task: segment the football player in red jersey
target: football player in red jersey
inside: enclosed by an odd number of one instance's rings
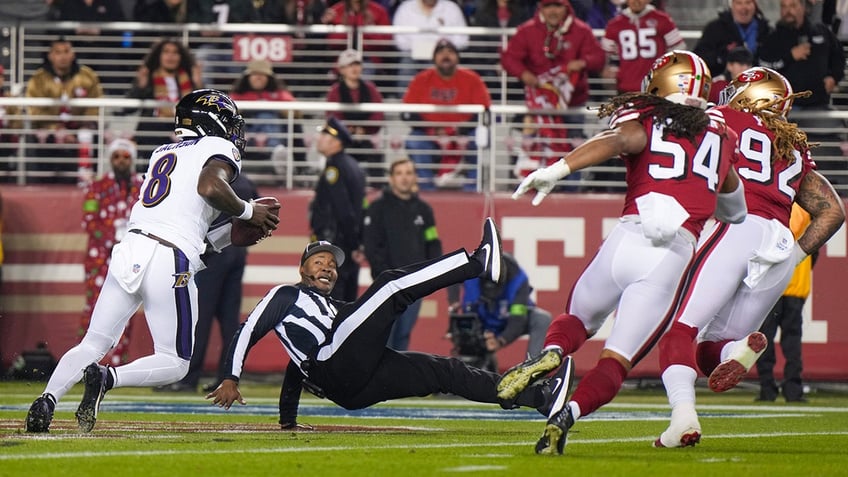
[[[756,66],[743,72],[723,91],[724,105],[716,108],[739,136],[740,157],[735,167],[744,184],[748,215],[744,222],[737,224],[718,224],[702,237],[672,327],[659,342],[662,377],[672,408],[671,424],[655,443],[657,447],[691,446],[698,442],[701,431],[695,407],[696,363],[709,378],[709,388],[719,392],[732,388],[741,380],[765,349],[766,337],[757,331],[767,314],[780,297],[798,263],[821,246],[838,230],[845,218],[842,202],[828,181],[815,171],[805,133],[786,120],[794,98],[810,93],[794,93],[788,81],[779,72]],[[788,225],[793,200],[810,213],[812,224],[796,243]],[[694,341],[700,331],[696,357]]]
[[[743,188],[731,164],[736,160],[736,134],[724,124],[720,114],[705,112],[711,77],[704,61],[689,51],[673,51],[657,59],[643,81],[642,93],[620,95],[601,107],[600,116],[610,116],[610,128],[593,137],[556,163],[532,173],[518,186],[514,198],[533,188],[538,191],[532,204],[538,204],[560,179],[572,172],[619,156],[627,165],[627,189],[622,217],[571,290],[564,314],[558,315],[549,328],[543,353],[508,370],[499,382],[499,396],[506,401],[559,365],[565,355],[573,352],[600,329],[607,317],[617,309],[617,319],[596,366],[584,375],[570,400],[566,402],[568,386],[562,386],[555,400],[545,430],[536,447],[536,453],[562,453],[568,431],[579,418],[589,414],[613,399],[630,369],[647,354],[669,324],[678,289],[694,254],[696,240],[708,218],[715,214],[721,221],[740,222],[746,215]]]
[[[607,23],[604,36],[601,40],[601,45],[608,57],[618,57],[618,67],[610,69],[615,72],[616,86],[619,93],[640,91],[641,79],[650,69],[655,60],[668,51],[685,48],[685,43],[676,25],[669,15],[650,4],[650,0],[626,0],[627,7]]]

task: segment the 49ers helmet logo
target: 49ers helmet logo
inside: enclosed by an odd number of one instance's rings
[[[737,78],[738,81],[744,83],[751,83],[756,82],[761,80],[765,78],[765,73],[761,70],[753,69],[749,69],[740,74]]]

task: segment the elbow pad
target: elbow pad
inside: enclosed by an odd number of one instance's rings
[[[739,181],[739,185],[735,191],[727,193],[719,193],[716,206],[715,215],[717,220],[727,223],[739,223],[743,222],[747,214],[747,205],[745,201],[743,181]]]

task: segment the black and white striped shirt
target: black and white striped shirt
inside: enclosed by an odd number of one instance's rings
[[[294,285],[282,285],[272,288],[253,310],[237,332],[230,346],[227,361],[230,377],[239,379],[249,349],[270,331],[274,330],[294,363],[302,370],[301,363],[309,357],[314,357],[319,347],[330,339],[333,321],[342,302],[323,295],[316,290],[301,284]]]

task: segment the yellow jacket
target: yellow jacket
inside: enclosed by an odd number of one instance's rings
[[[789,296],[803,298],[807,298],[810,292],[811,286],[812,258],[808,255],[796,268],[792,277],[782,296]],[[796,240],[800,237],[809,225],[811,221],[810,215],[802,208],[798,204],[793,203],[790,221],[790,228]]]

